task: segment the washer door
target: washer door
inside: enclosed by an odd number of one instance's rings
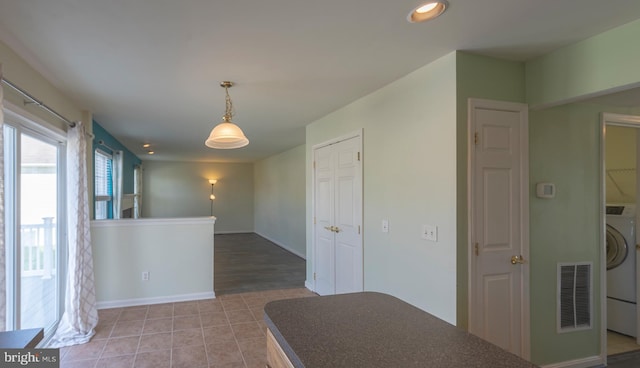
[[[606,247],[607,269],[608,270],[615,268],[622,264],[626,258],[628,253],[628,246],[626,241],[623,236],[618,230],[611,226],[607,224],[606,241]]]

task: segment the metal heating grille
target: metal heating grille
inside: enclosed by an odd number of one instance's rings
[[[577,330],[588,329],[592,327],[592,319],[591,296],[592,292],[591,271],[592,266],[591,263],[573,263],[571,264],[563,263],[558,265],[558,328],[559,332],[565,332]]]

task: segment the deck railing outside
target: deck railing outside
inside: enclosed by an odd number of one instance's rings
[[[42,224],[33,224],[21,225],[21,272],[22,277],[35,276],[39,276],[46,280],[50,278],[56,273],[55,255],[57,244],[56,225],[53,217],[45,217]]]

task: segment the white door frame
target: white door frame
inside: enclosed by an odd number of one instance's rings
[[[640,116],[628,115],[602,112],[601,116],[600,127],[600,212],[600,255],[601,259],[600,266],[600,286],[601,328],[601,352],[600,357],[605,366],[607,363],[607,284],[606,275],[607,274],[606,263],[606,167],[605,163],[606,157],[605,153],[606,145],[606,125],[612,125],[640,129]],[[638,320],[640,323],[640,315],[637,315]],[[636,247],[633,246],[634,252]],[[635,156],[638,157],[638,152]]]
[[[326,141],[313,145],[311,150],[310,165],[312,169],[311,186],[312,186],[311,207],[311,253],[313,260],[310,265],[311,269],[312,284],[312,291],[316,291],[316,281],[315,277],[316,269],[316,261],[315,256],[316,246],[315,241],[316,237],[314,224],[316,209],[315,197],[316,189],[315,185],[316,179],[316,173],[313,164],[314,166],[315,150],[350,139],[360,137],[360,145],[359,150],[362,154],[362,163],[364,163],[363,152],[363,128],[344,135],[336,137]],[[364,219],[364,181],[361,180],[362,206],[361,211],[362,215],[362,222]],[[362,226],[361,243],[363,258],[364,256],[364,226]],[[362,276],[363,283],[362,288],[364,291],[364,257],[362,262],[363,278]],[[363,178],[363,164],[361,163],[359,175],[361,179]]]
[[[476,308],[473,304],[475,300],[474,295],[475,291],[473,279],[477,268],[474,245],[475,228],[473,215],[474,211],[474,188],[475,138],[475,132],[472,122],[472,115],[475,108],[482,107],[490,109],[521,112],[524,104],[501,101],[471,98],[468,101],[467,135],[467,157],[468,161],[467,168],[467,202],[468,268],[468,327],[470,332],[474,325],[476,317],[474,312]],[[521,130],[520,141],[521,153],[521,178],[521,219],[522,255],[526,262],[522,268],[521,314],[522,316],[521,335],[522,357],[530,361],[530,298],[529,217],[529,169],[528,118],[525,118]],[[528,110],[524,112],[528,114]]]

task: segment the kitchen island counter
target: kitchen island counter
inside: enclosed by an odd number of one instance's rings
[[[265,306],[265,321],[269,329],[268,346],[269,364],[273,367],[319,368],[398,367],[408,368],[451,367],[531,368],[536,366],[496,346],[390,295],[371,292],[273,301]],[[284,363],[278,363],[277,352],[281,353]]]

